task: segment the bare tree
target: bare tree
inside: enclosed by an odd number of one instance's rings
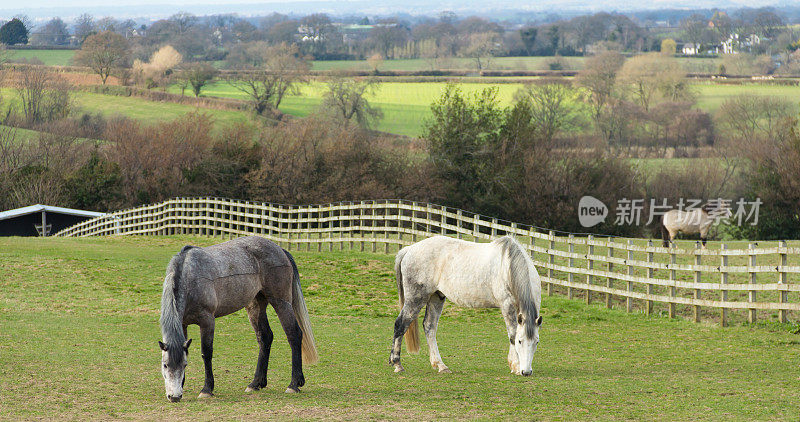
[[[623,91],[629,94],[646,112],[656,99],[658,94],[662,94],[665,99],[672,101],[685,100],[691,96],[685,78],[685,72],[674,58],[657,53],[650,53],[631,58],[624,63],[618,74],[618,82]]]
[[[76,63],[90,67],[96,73],[100,76],[103,84],[105,84],[109,76],[118,68],[127,66],[130,55],[130,48],[128,42],[122,35],[109,31],[105,31],[100,33],[89,36],[84,42],[82,47],[76,54],[74,59]]]
[[[787,99],[778,97],[743,94],[727,100],[720,106],[717,115],[717,120],[720,127],[729,137],[739,139],[749,144],[756,145],[762,141],[782,139],[787,137],[797,111],[795,105]]]
[[[589,96],[589,102],[593,110],[593,117],[597,118],[605,107],[610,103],[615,86],[617,73],[622,66],[625,60],[623,56],[617,51],[609,50],[603,52],[588,59],[583,70],[578,74],[577,81],[579,85],[587,89]]]
[[[353,79],[334,76],[326,82],[327,88],[323,100],[323,107],[328,108],[328,112],[332,113],[336,118],[340,119],[347,125],[354,119],[361,127],[368,127],[383,117],[382,110],[372,107],[367,98],[377,87],[377,82],[371,79]]]
[[[263,65],[257,66],[243,66],[239,75],[233,77],[228,81],[232,86],[246,94],[250,99],[256,113],[260,115],[269,109],[277,109],[287,93],[296,93],[300,85],[307,82],[307,76],[311,66],[306,59],[301,57],[298,48],[294,45],[280,44],[275,46],[266,46],[262,53],[265,58]]]
[[[462,54],[466,57],[470,57],[475,64],[477,70],[480,71],[490,66],[491,61],[501,50],[501,39],[497,33],[493,32],[482,32],[469,34],[468,42]]]
[[[21,102],[24,115],[27,122],[31,124],[54,120],[65,117],[69,113],[71,104],[71,86],[58,75],[50,72],[45,68],[37,66],[28,66],[19,70],[19,79],[17,85],[17,93]]]

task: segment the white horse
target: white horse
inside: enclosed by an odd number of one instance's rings
[[[434,236],[398,251],[395,261],[395,266],[401,310],[394,327],[394,337],[390,360],[397,372],[403,371],[400,361],[401,344],[404,333],[409,352],[416,353],[420,348],[417,320],[420,310],[427,304],[423,325],[428,345],[431,366],[442,374],[451,372],[441,359],[436,340],[437,325],[446,297],[459,306],[474,308],[500,308],[505,321],[510,343],[508,361],[512,373],[528,376],[532,374],[532,361],[539,342],[539,328],[543,322],[540,314],[541,298],[541,282],[532,260],[524,248],[514,238],[506,236],[489,243],[474,243],[443,236]]]
[[[686,211],[680,210],[672,210],[668,211],[662,215],[661,226],[662,239],[664,248],[674,244],[674,240],[678,233],[691,234],[699,233],[701,238],[703,248],[706,249],[707,235],[712,225],[720,218],[727,218],[731,216],[731,210],[727,204],[710,203],[701,208]]]

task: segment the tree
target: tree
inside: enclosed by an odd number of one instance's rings
[[[198,97],[203,87],[208,83],[214,79],[219,72],[217,69],[207,63],[193,63],[186,66],[179,74],[179,79],[183,81],[188,85],[192,87],[192,90],[195,96]]]
[[[528,55],[533,55],[535,45],[538,33],[538,27],[528,27],[520,30],[520,37],[525,47],[526,51]]]
[[[300,56],[298,46],[282,44],[267,47],[265,43],[257,43],[263,50],[257,55],[264,58],[263,63],[251,66],[247,65],[239,66],[240,74],[229,79],[230,84],[250,97],[251,102],[256,113],[262,115],[269,109],[277,109],[286,93],[297,91],[299,85],[306,82],[310,66],[307,60]]]
[[[464,56],[472,58],[478,71],[482,70],[490,66],[491,61],[500,51],[500,37],[495,32],[482,32],[469,35],[468,43],[463,52]]]
[[[97,32],[93,16],[89,14],[85,13],[79,16],[75,21],[74,32],[79,44],[81,44],[85,41],[87,37]]]
[[[650,53],[634,57],[626,61],[620,70],[618,77],[618,81],[622,89],[630,95],[645,111],[649,109],[657,94],[662,94],[664,98],[673,101],[684,99],[689,95],[688,86],[685,80],[685,72],[675,58],[667,57],[657,53]]]
[[[22,105],[23,112],[27,122],[32,124],[60,119],[69,114],[71,102],[70,94],[71,86],[59,76],[47,70],[43,67],[26,67],[19,70],[19,78],[16,91]]]
[[[672,56],[676,54],[677,44],[674,39],[669,38],[665,38],[667,39],[662,40],[661,45],[660,52],[665,55]]]
[[[700,45],[708,40],[708,29],[707,20],[702,15],[694,14],[681,20],[680,25],[686,40],[695,45]]]
[[[578,74],[577,79],[578,84],[587,89],[589,96],[589,103],[593,111],[592,116],[596,122],[601,115],[603,110],[608,106],[611,101],[615,86],[617,73],[624,63],[625,59],[619,52],[609,50],[589,58],[586,62],[584,69]]]
[[[377,86],[376,82],[368,79],[358,80],[340,77],[333,77],[326,82],[327,89],[323,97],[323,107],[325,107],[338,118],[342,120],[347,125],[351,120],[355,119],[358,124],[363,127],[368,127],[383,116],[382,111],[372,106],[367,99],[367,95],[373,93]]]
[[[28,30],[21,20],[17,18],[15,18],[0,27],[0,42],[7,45],[24,44],[28,44]]]
[[[65,23],[59,18],[57,17],[52,19],[44,26],[40,30],[33,34],[31,42],[32,44],[43,45],[66,45],[69,39],[69,32]]]
[[[105,84],[108,78],[113,72],[119,68],[127,66],[130,56],[130,48],[128,42],[123,36],[110,31],[106,31],[89,36],[84,42],[81,49],[77,52],[74,58],[75,62],[89,67],[100,76],[103,84]]]
[[[380,53],[376,53],[371,55],[371,56],[367,58],[367,62],[373,70],[373,72],[377,74],[379,72],[379,68],[383,62],[384,58]]]
[[[517,100],[530,108],[530,120],[534,127],[538,136],[545,142],[551,142],[562,129],[578,123],[576,111],[578,99],[576,92],[567,85],[558,83],[550,83],[546,84],[530,84],[519,90],[516,96]]]

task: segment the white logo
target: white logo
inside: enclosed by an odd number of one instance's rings
[[[608,215],[608,209],[606,205],[596,198],[587,195],[582,197],[579,202],[578,208],[579,220],[580,224],[584,227],[592,227],[604,221]]]

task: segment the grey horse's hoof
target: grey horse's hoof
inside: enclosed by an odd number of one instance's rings
[[[198,397],[198,399],[202,399],[211,398],[213,397],[213,394],[204,392],[201,392]]]
[[[249,386],[248,386],[245,391],[247,393],[249,393],[257,391],[258,390],[253,388]]]
[[[439,373],[442,374],[449,374],[453,372],[448,368],[441,368],[443,369],[439,369]]]
[[[301,391],[298,389],[294,389],[290,387],[285,390],[285,393],[298,393]]]
[[[394,370],[395,373],[399,373],[404,372],[404,368],[399,364],[396,364]]]

